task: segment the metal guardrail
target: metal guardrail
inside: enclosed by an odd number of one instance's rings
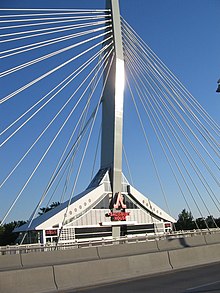
[[[177,231],[170,233],[150,234],[138,236],[132,236],[132,235],[124,237],[117,238],[111,239],[113,238],[105,239],[81,241],[76,241],[67,243],[53,244],[33,244],[6,246],[0,246],[0,256],[5,255],[22,254],[36,252],[42,252],[60,250],[72,249],[93,247],[102,246],[123,244],[124,243],[135,243],[153,241],[158,241],[166,239],[171,239],[186,237],[191,237],[200,235],[204,235],[220,233],[219,227],[214,229],[191,230],[189,231]]]

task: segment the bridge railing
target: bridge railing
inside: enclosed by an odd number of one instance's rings
[[[116,238],[89,240],[84,241],[80,240],[72,242],[56,244],[57,243],[49,243],[44,245],[36,243],[35,244],[17,245],[0,246],[0,255],[4,255],[21,254],[36,252],[44,252],[48,251],[61,250],[81,248],[102,246],[115,245],[126,243],[135,243],[151,241],[158,241],[166,239],[171,239],[187,237],[191,237],[200,235],[204,235],[202,236],[218,233],[220,233],[220,228],[216,228],[212,229],[193,230],[187,231],[174,231],[171,233],[149,234],[137,236],[137,235],[134,236],[132,235],[124,237]]]

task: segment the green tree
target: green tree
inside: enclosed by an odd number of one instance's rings
[[[195,222],[193,221],[193,217],[191,213],[192,212],[189,212],[185,209],[183,209],[181,213],[178,216],[178,220],[176,224],[175,223],[176,230],[191,230],[196,228]]]
[[[7,223],[0,226],[0,246],[10,245],[15,244],[15,242],[18,236],[18,233],[13,233],[13,230],[17,227],[21,226],[21,225],[25,224],[25,221],[12,221],[14,222]]]
[[[218,227],[220,227],[220,218],[216,218],[215,221]]]
[[[216,228],[216,224],[219,228],[218,222],[217,224],[218,219],[216,219],[211,215],[206,218],[206,222],[209,228]]]
[[[51,206],[45,207],[40,208],[40,212],[37,213],[40,215],[41,215],[51,210],[60,205],[60,202],[54,202],[51,204],[49,205]]]

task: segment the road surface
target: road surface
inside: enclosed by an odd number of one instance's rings
[[[98,286],[90,288],[84,289],[72,290],[65,292],[72,293],[77,293],[75,292],[84,293],[120,293],[124,292],[129,293],[147,293],[145,292],[154,293],[206,293],[204,292],[220,293],[220,263],[215,263],[207,265],[198,267],[189,268],[182,270],[174,271],[136,279],[116,283],[103,286]]]

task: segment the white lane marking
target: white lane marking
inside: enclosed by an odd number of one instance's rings
[[[217,282],[208,283],[195,287],[189,288],[185,290],[188,291],[198,289],[204,287],[205,287],[216,284],[220,283],[220,281],[215,281]]]

